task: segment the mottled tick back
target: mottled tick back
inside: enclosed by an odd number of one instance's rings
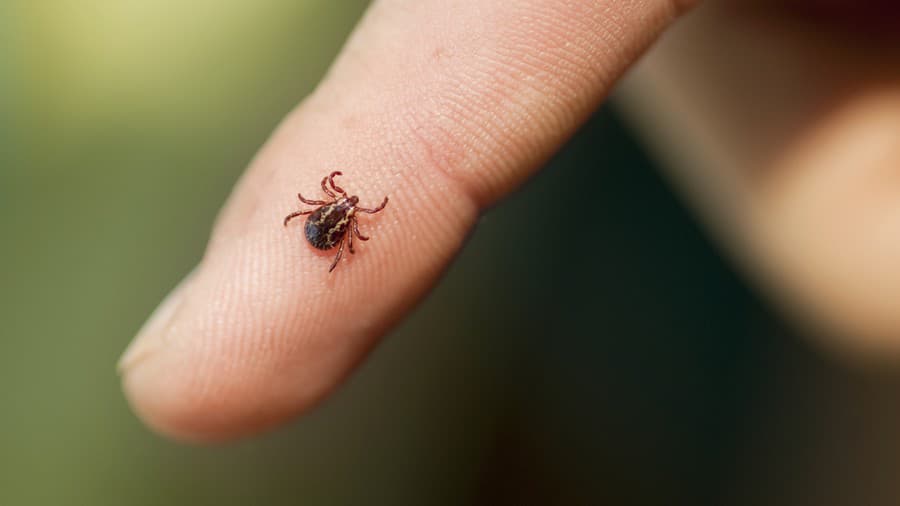
[[[355,253],[353,246],[353,238],[354,234],[359,240],[366,241],[370,239],[360,233],[356,214],[358,212],[373,214],[383,210],[389,200],[386,196],[379,206],[373,209],[364,208],[357,206],[359,200],[357,196],[347,196],[345,191],[334,183],[333,178],[343,174],[339,171],[335,171],[321,181],[322,190],[333,200],[329,201],[308,200],[298,193],[299,200],[305,204],[319,206],[313,210],[295,212],[285,217],[284,222],[285,227],[291,219],[304,215],[309,215],[305,224],[305,235],[309,243],[314,247],[321,250],[328,250],[338,246],[338,252],[328,271],[333,271],[341,258],[345,242],[347,242],[351,254]]]

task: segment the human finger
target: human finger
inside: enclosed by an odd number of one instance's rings
[[[690,2],[671,0],[593,0],[589,1],[503,0],[382,0],[372,6],[323,83],[277,130],[239,183],[217,224],[205,256],[194,274],[166,300],[120,362],[126,394],[141,418],[159,431],[185,439],[222,439],[251,433],[274,425],[311,407],[337,386],[381,336],[425,295],[458,251],[481,210],[515,188],[560,146],[598,105],[622,72]],[[331,170],[345,172],[338,184],[371,208],[389,196],[389,205],[381,213],[359,217],[363,233],[371,238],[329,272],[334,252],[311,249],[300,226],[283,226],[284,216],[298,209],[297,193],[314,200],[324,197],[319,183]]]

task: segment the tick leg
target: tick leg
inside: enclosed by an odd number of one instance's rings
[[[344,245],[344,240],[343,237],[340,243],[338,251],[334,260],[329,269],[329,273],[333,271],[338,263],[342,256]]]
[[[354,208],[358,211],[367,213],[372,214],[376,213],[380,211],[385,207],[388,202],[388,197],[385,197],[384,201],[377,207],[374,209],[370,209],[359,207]]]
[[[300,194],[298,192],[298,197],[300,201],[306,204],[311,205],[315,205],[319,206],[328,204],[330,202],[315,200],[310,200],[305,198]]]
[[[336,176],[342,175],[342,171],[333,171],[328,177],[329,182],[331,186],[337,193],[342,194],[347,194],[342,188],[338,186],[334,183],[333,178]]]
[[[355,254],[355,252],[353,246],[353,235],[352,231],[348,231],[347,235],[348,237],[348,243],[349,251],[351,254]]]
[[[327,183],[329,178],[327,176],[321,181],[321,186],[324,192],[332,198],[335,199],[337,198],[335,194],[327,187],[326,183]]]
[[[311,214],[314,211],[311,210],[307,211],[300,211],[292,213],[284,218],[284,226],[287,226],[288,222],[292,219],[299,216]]]
[[[365,241],[369,240],[369,237],[364,236],[360,233],[358,224],[358,220],[354,217],[352,220],[352,227],[353,229],[351,235],[351,239],[353,234],[355,234],[360,240]]]

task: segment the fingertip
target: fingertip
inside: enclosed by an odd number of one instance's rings
[[[229,375],[226,364],[212,365],[217,371],[202,372],[210,366],[201,366],[199,373],[192,370],[189,357],[180,358],[169,352],[160,354],[128,371],[123,378],[122,385],[125,396],[137,416],[156,433],[183,443],[208,444],[226,442],[267,431],[310,409],[330,391],[326,382],[309,382],[288,386],[267,374],[252,378],[239,371]]]

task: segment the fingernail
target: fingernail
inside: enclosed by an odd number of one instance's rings
[[[167,295],[138,332],[136,336],[128,346],[117,363],[118,374],[123,375],[137,363],[156,353],[165,343],[165,332],[177,311],[184,297],[185,290],[196,269],[190,273]]]

